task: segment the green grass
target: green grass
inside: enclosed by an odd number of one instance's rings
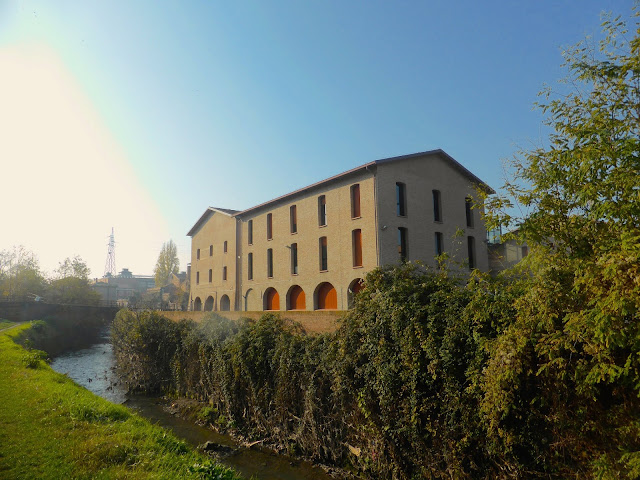
[[[15,325],[16,322],[13,322],[0,318],[0,330],[2,330],[11,326]]]
[[[241,478],[233,472],[212,462],[169,433],[138,416],[122,406],[113,404],[80,387],[67,377],[54,371],[43,361],[38,359],[37,351],[29,353],[11,339],[30,326],[24,325],[0,333],[0,479],[26,478],[61,479],[204,479],[237,480]]]

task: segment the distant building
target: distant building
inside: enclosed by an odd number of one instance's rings
[[[501,230],[489,231],[488,238],[489,269],[492,275],[495,275],[501,271],[508,269],[514,266],[529,254],[529,247],[526,243],[518,243],[515,239],[503,240]]]
[[[344,310],[349,308],[354,294],[361,289],[365,274],[376,267],[407,261],[421,261],[427,265],[437,266],[436,256],[445,252],[458,260],[466,261],[469,269],[489,270],[485,227],[480,210],[471,206],[478,201],[477,187],[494,194],[490,187],[442,150],[425,152],[374,161],[254,207],[241,211],[209,207],[187,234],[192,238],[191,281],[191,309],[196,310]]]
[[[106,276],[102,278],[95,279],[93,283],[93,288],[103,296],[103,300],[111,302],[114,295],[113,288],[115,288],[115,301],[122,305],[126,305],[130,297],[136,294],[141,294],[146,292],[155,286],[155,277],[146,275],[133,275],[126,267],[116,276]]]

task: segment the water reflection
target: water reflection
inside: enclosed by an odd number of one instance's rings
[[[113,350],[109,340],[109,332],[105,331],[101,338],[102,342],[86,349],[67,353],[52,360],[51,367],[55,370],[66,375],[82,386],[113,403],[124,404],[152,422],[170,430],[176,435],[194,446],[203,445],[207,440],[221,445],[238,446],[231,437],[217,433],[171,414],[165,408],[161,399],[143,396],[127,396],[125,390],[119,383],[113,370],[114,364]],[[239,448],[233,454],[220,461],[226,465],[233,468],[248,479],[252,477],[262,480],[328,480],[332,478],[321,469],[306,462],[302,462],[266,451]]]

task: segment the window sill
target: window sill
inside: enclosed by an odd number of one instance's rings
[[[290,232],[291,235],[296,235],[299,233],[296,231],[294,232]]]
[[[320,225],[317,227],[322,228],[328,227],[327,226],[327,224],[323,224],[325,225]]]
[[[319,274],[320,273],[326,273],[329,271],[327,270],[320,270]]]
[[[353,266],[353,269],[361,269],[364,267],[361,265],[356,265],[358,266]]]
[[[362,218],[362,216],[358,216],[354,217],[351,217],[352,220],[357,220]]]
[[[297,273],[293,273],[290,275],[294,276],[298,276],[299,274]]]

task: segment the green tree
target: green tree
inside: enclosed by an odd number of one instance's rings
[[[89,278],[90,270],[82,258],[78,256],[71,258],[67,258],[61,262],[55,272],[56,276],[50,281],[46,296],[46,300],[53,303],[70,304],[78,304],[91,305],[99,303],[100,299],[100,294],[92,289],[89,283]]]
[[[506,185],[506,191],[530,213],[516,220],[504,212],[513,204],[506,198],[489,199],[487,206],[495,212],[489,217],[494,224],[519,223],[518,236],[534,248],[526,263],[531,269],[531,283],[525,294],[518,300],[516,320],[494,344],[486,375],[483,411],[495,442],[519,464],[528,463],[528,467],[573,476],[607,478],[640,477],[640,327],[640,32],[637,9],[633,9],[631,33],[622,19],[605,16],[602,41],[595,43],[589,38],[564,52],[566,75],[560,93],[548,87],[539,106],[547,117],[546,124],[552,129],[547,146],[520,153],[515,160],[515,180]],[[526,455],[544,449],[550,453],[540,465]]]
[[[6,297],[40,296],[44,293],[46,286],[46,280],[41,272],[37,258],[34,253],[22,246],[18,246],[8,250],[0,251],[0,295]]]
[[[167,284],[171,274],[177,274],[179,271],[179,263],[177,251],[177,247],[173,240],[170,240],[163,244],[154,269],[155,283],[157,287],[161,287]]]

